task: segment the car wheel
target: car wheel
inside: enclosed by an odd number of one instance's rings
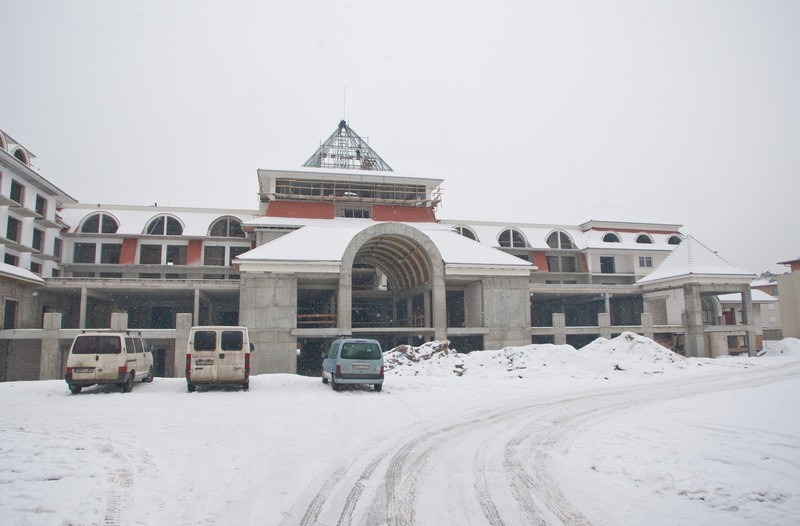
[[[332,376],[331,379],[331,386],[334,391],[339,391],[340,389],[340,384],[337,383],[334,376]]]
[[[196,386],[195,385],[191,383],[187,383],[187,391],[190,392],[190,393],[195,391],[196,390]]]
[[[132,374],[129,374],[126,380],[122,385],[122,390],[124,393],[128,393],[132,391],[134,382],[134,373],[130,373]]]
[[[382,389],[382,384],[374,384],[374,389],[376,392],[380,392]]]
[[[141,381],[144,383],[150,383],[152,382],[154,378],[153,367],[151,366],[149,370],[148,375]]]
[[[69,385],[69,390],[70,390],[72,394],[77,394],[81,392],[82,388],[82,386],[78,385]]]
[[[327,384],[328,382],[327,376],[326,378],[323,372],[322,377],[322,382],[323,384]]]
[[[249,379],[242,384],[242,389],[246,391],[249,389]]]

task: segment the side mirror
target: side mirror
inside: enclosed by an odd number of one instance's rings
[[[253,352],[255,349],[254,344],[250,343],[249,346],[250,352]]]

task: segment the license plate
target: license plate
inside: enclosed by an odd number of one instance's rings
[[[367,364],[354,364],[352,369],[361,370],[369,369],[369,365]]]
[[[199,359],[197,360],[196,361],[196,365],[212,365],[214,364],[214,360],[210,359]]]
[[[73,368],[73,372],[76,373],[89,373],[93,372],[94,368],[88,367],[83,367],[79,368]]]

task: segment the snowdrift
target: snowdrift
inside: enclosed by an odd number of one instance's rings
[[[800,339],[794,338],[784,338],[783,340],[777,341],[764,341],[764,349],[759,354],[759,356],[800,356]]]

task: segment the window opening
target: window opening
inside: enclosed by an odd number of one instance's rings
[[[603,242],[614,243],[620,243],[621,241],[620,237],[615,233],[609,232],[610,233],[606,233],[603,237]]]
[[[653,244],[653,238],[646,234],[639,234],[636,239],[636,243],[641,244]]]
[[[560,231],[554,231],[549,235],[547,239],[547,243],[550,248],[563,249],[574,249],[575,247],[573,242],[570,236],[566,232]]]
[[[523,234],[518,229],[508,228],[510,229],[503,230],[498,237],[498,242],[501,247],[510,248],[523,248],[527,247],[527,242]]]

